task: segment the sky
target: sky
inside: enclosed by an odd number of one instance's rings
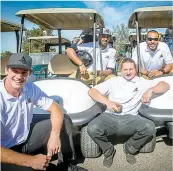
[[[20,24],[20,18],[16,16],[14,14],[20,10],[29,9],[50,8],[89,8],[94,9],[101,15],[104,20],[104,21],[106,28],[108,28],[112,31],[116,26],[122,23],[126,25],[131,14],[136,8],[148,7],[161,6],[173,6],[172,1],[91,1],[87,1],[81,0],[83,1],[1,1],[1,18],[7,20],[14,22],[17,24]],[[2,33],[1,36],[1,52],[7,51],[16,52],[16,47],[15,34],[13,33]],[[71,41],[73,37],[78,36],[80,35],[81,31],[79,30],[77,31],[63,31],[61,35],[65,37]],[[24,26],[28,29],[32,29],[34,27],[38,27],[30,22],[26,21]],[[55,36],[56,35],[58,34],[54,32]]]

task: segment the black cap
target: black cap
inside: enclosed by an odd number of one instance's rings
[[[32,59],[29,55],[21,53],[13,53],[10,57],[8,63],[8,67],[13,68],[19,68],[29,70],[31,70],[32,64]]]

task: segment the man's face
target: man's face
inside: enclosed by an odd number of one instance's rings
[[[149,32],[151,33],[148,33],[147,39],[146,43],[147,41],[147,46],[148,46],[150,50],[155,51],[157,48],[159,41],[159,35],[158,34],[154,32]]]
[[[21,90],[19,89],[23,88],[24,84],[27,80],[30,74],[30,71],[23,69],[12,68],[8,68],[8,70],[6,67],[6,76],[7,74],[6,81],[6,85],[7,83],[9,88],[10,87],[14,90]]]
[[[128,63],[123,63],[123,65],[121,69],[122,76],[127,80],[132,80],[137,74],[137,73],[134,63],[126,62]]]
[[[108,35],[103,34],[99,35],[101,46],[107,46],[108,42],[109,42],[110,36]]]

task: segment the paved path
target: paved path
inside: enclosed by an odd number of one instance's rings
[[[161,138],[157,140],[157,142],[156,147],[154,152],[145,154],[141,154],[143,153],[137,155],[137,162],[135,165],[131,165],[126,162],[125,156],[123,152],[122,145],[122,144],[117,145],[115,146],[117,151],[116,156],[115,154],[114,162],[111,168],[106,168],[102,165],[103,157],[103,156],[93,159],[86,159],[82,162],[84,163],[79,163],[78,165],[88,169],[88,171],[173,171],[173,146],[171,145],[171,141],[165,138],[165,143]],[[164,144],[167,143],[168,145]]]

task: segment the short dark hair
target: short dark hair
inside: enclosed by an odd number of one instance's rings
[[[158,34],[158,38],[159,37],[159,33],[155,30],[151,30],[147,32],[147,36],[148,38],[148,34],[152,32]]]
[[[122,69],[124,63],[133,63],[135,68],[137,69],[137,67],[135,61],[131,58],[124,58],[120,63],[120,69]]]

